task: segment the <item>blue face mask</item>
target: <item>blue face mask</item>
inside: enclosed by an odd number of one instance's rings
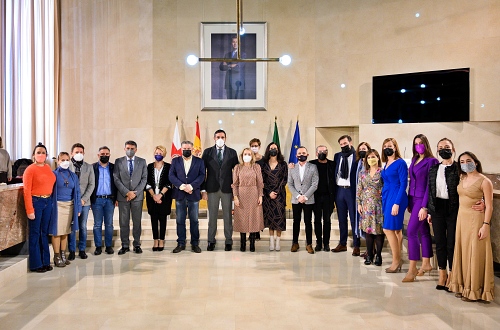
[[[158,154],[156,155],[155,156],[156,161],[159,161],[163,160],[164,157],[161,155]]]

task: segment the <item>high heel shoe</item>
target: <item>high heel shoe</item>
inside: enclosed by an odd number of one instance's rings
[[[448,276],[447,274],[445,281],[444,280],[445,285],[443,285],[437,284],[436,286],[436,290],[443,290],[449,292],[449,290],[447,286],[446,285],[446,284],[448,280]]]
[[[164,250],[164,240],[159,240],[157,251],[161,252],[162,251]],[[161,243],[161,247],[160,245]]]
[[[385,269],[385,272],[388,273],[394,273],[401,272],[401,270],[403,262],[401,260],[399,264],[394,270],[390,268],[391,267]]]
[[[402,281],[404,283],[410,282],[414,282],[416,278],[416,274],[410,273],[410,272],[409,270],[405,277]]]
[[[430,274],[433,269],[432,267],[427,269],[421,268],[419,269],[417,274],[415,275],[418,276],[423,276],[426,274],[424,273],[429,273],[430,276]]]

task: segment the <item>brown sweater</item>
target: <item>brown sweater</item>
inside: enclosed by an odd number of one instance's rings
[[[49,165],[45,164],[44,166],[37,166],[36,164],[32,164],[26,168],[23,176],[24,192],[24,196],[25,206],[27,214],[31,214],[34,213],[34,209],[32,201],[32,195],[51,195],[56,178]]]

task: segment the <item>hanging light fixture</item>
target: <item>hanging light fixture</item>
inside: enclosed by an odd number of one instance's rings
[[[236,24],[237,40],[238,46],[237,50],[236,57],[231,59],[231,62],[280,62],[282,65],[287,66],[291,63],[291,57],[288,55],[284,55],[278,58],[241,58],[240,43],[241,35],[245,34],[245,29],[243,25],[243,3],[242,5],[243,0],[236,0],[237,23]],[[186,60],[189,65],[194,65],[200,62],[223,62],[228,59],[222,58],[199,58],[192,54],[188,56]]]

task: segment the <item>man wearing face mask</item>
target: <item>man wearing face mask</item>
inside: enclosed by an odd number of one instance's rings
[[[335,195],[335,166],[332,160],[327,159],[328,153],[328,148],[324,145],[320,145],[316,147],[316,153],[317,159],[309,161],[317,167],[319,177],[318,188],[314,193],[314,228],[316,239],[316,244],[315,251],[321,251],[322,249],[326,252],[330,252],[329,240],[330,242],[331,224],[331,215],[334,209]],[[323,219],[323,228],[322,225],[322,217]]]
[[[202,188],[202,198],[208,201],[209,220],[208,229],[208,251],[214,251],[216,242],[215,236],[217,229],[217,219],[220,202],[222,205],[224,225],[225,247],[225,251],[232,251],[232,236],[233,232],[232,215],[232,172],[234,167],[239,163],[237,154],[235,150],[225,145],[226,138],[226,134],[224,130],[220,129],[214,133],[215,146],[204,150],[202,157],[206,170],[206,178]]]
[[[197,157],[192,157],[193,147],[192,141],[184,141],[181,143],[182,157],[173,158],[169,173],[169,179],[174,188],[172,197],[176,202],[176,214],[177,234],[178,238],[177,243],[177,247],[171,252],[178,253],[185,249],[186,243],[186,215],[189,214],[192,252],[201,253],[199,245],[199,226],[198,215],[200,195],[200,188],[205,179],[205,168],[203,160]]]
[[[360,240],[356,233],[356,171],[359,163],[356,159],[355,150],[352,145],[352,138],[348,135],[343,135],[337,140],[341,148],[341,152],[334,154],[335,170],[335,181],[336,185],[335,202],[337,208],[337,212],[339,224],[340,236],[340,241],[338,245],[330,251],[337,253],[347,251],[348,225],[348,216],[351,224],[353,239],[353,249],[352,256],[360,256]]]
[[[94,221],[93,231],[95,248],[94,256],[102,254],[102,227],[104,222],[105,230],[105,252],[108,254],[115,254],[112,247],[113,227],[113,218],[116,201],[116,187],[114,183],[113,176],[114,164],[109,162],[110,156],[110,151],[107,146],[99,147],[98,158],[98,162],[93,164],[93,168],[95,176],[95,189],[90,198]]]
[[[81,212],[78,218],[79,240],[78,244],[79,256],[82,259],[86,259],[87,255],[85,251],[87,238],[87,219],[91,204],[90,201],[90,197],[94,190],[95,186],[94,168],[89,164],[83,161],[84,157],[84,146],[80,143],[76,143],[72,146],[71,157],[71,161],[69,169],[77,175],[80,183],[81,203],[82,207]],[[76,242],[76,232],[73,230],[69,236],[69,252],[68,260],[75,260]]]
[[[297,156],[298,162],[288,173],[288,186],[292,195],[293,227],[293,240],[291,252],[297,252],[299,249],[298,239],[300,231],[300,223],[303,211],[306,233],[306,249],[309,254],[315,254],[312,245],[312,214],[315,201],[314,194],[318,187],[319,176],[316,165],[307,162],[308,152],[305,147],[301,146],[297,150]]]
[[[145,159],[135,156],[137,149],[137,142],[129,140],[125,144],[125,149],[126,156],[116,159],[113,174],[114,180],[117,190],[117,197],[119,212],[120,235],[122,247],[117,254],[122,255],[130,251],[130,217],[132,217],[133,229],[133,249],[135,253],[142,253],[140,238],[141,233],[142,206],[144,198],[144,190],[147,180],[147,165]]]

